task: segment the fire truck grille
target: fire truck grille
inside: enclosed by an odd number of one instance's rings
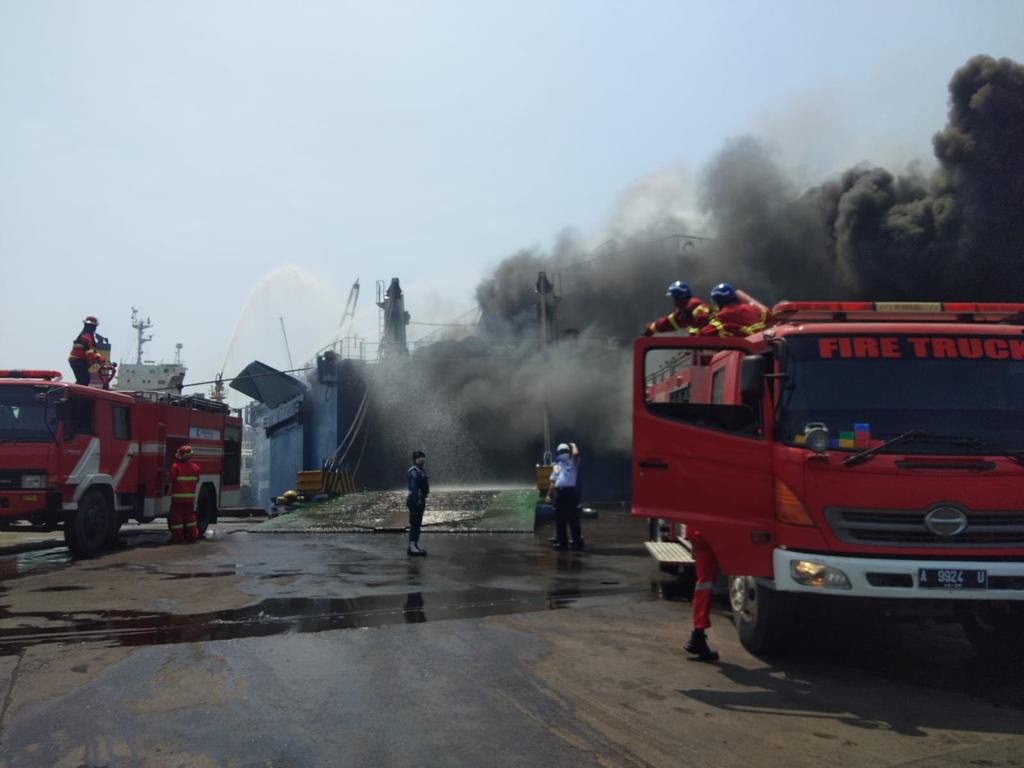
[[[925,520],[928,511],[878,510],[827,508],[824,512],[833,532],[839,540],[845,543],[900,547],[912,546],[919,547],[968,548],[988,547],[995,548],[1024,546],[1024,512],[966,512],[967,523],[962,531],[953,535],[940,535],[927,528]]]

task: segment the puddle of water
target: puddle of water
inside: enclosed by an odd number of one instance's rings
[[[305,576],[310,574],[305,571],[293,570],[291,571],[276,571],[266,574],[259,575],[257,578],[261,580],[268,580],[287,577]],[[366,585],[369,586],[377,586],[375,585]]]
[[[195,614],[125,611],[67,613],[49,612],[11,613],[0,609],[0,618],[59,623],[59,626],[23,626],[5,630],[0,640],[0,656],[16,654],[31,646],[51,643],[96,642],[114,646],[133,646],[199,642],[294,633],[375,627],[397,624],[514,614],[566,608],[585,598],[624,595],[632,595],[640,599],[651,599],[649,592],[628,588],[582,591],[578,589],[559,589],[546,592],[516,591],[492,588],[447,592],[422,592],[349,598],[269,598],[246,608]]]

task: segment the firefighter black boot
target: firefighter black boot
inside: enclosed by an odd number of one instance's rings
[[[407,552],[407,556],[418,556],[422,557],[427,555],[427,551],[419,547],[417,542],[410,541],[408,545]]]
[[[710,649],[707,643],[707,639],[703,630],[698,629],[692,631],[689,641],[685,644],[684,649],[686,652],[704,661],[715,661],[719,659],[719,654]]]

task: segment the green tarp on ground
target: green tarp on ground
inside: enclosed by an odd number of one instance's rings
[[[534,528],[535,506],[538,496],[535,488],[495,490],[436,490],[429,495],[423,525],[430,532],[504,532],[531,533]],[[351,494],[317,502],[301,503],[253,530],[262,533],[285,532],[390,531],[403,530],[408,524],[408,511],[405,507],[405,491],[383,491]]]

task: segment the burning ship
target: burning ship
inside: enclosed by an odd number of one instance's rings
[[[601,445],[596,425],[604,423],[608,413],[586,417],[584,407],[602,402],[565,405],[567,391],[579,387],[563,374],[568,365],[592,381],[605,369],[617,367],[628,353],[623,344],[583,339],[574,331],[559,331],[557,320],[558,282],[542,273],[528,284],[532,332],[525,338],[500,337],[481,323],[460,324],[456,332],[436,333],[414,344],[408,341],[406,298],[398,278],[378,283],[377,302],[380,313],[380,341],[375,355],[367,355],[367,344],[347,337],[327,347],[294,376],[257,361],[250,362],[229,385],[254,400],[245,413],[252,432],[254,503],[264,507],[311,475],[337,476],[342,490],[385,490],[401,485],[411,450],[426,450],[434,476],[446,485],[464,487],[533,486],[537,477],[536,466],[547,462],[556,431],[572,429],[572,437],[584,447]],[[589,498],[625,498],[628,494],[628,462],[625,452],[595,451],[585,454]],[[617,428],[628,435],[628,410]],[[552,410],[558,418],[549,418],[549,402],[562,402]],[[624,412],[629,398],[621,397]]]

